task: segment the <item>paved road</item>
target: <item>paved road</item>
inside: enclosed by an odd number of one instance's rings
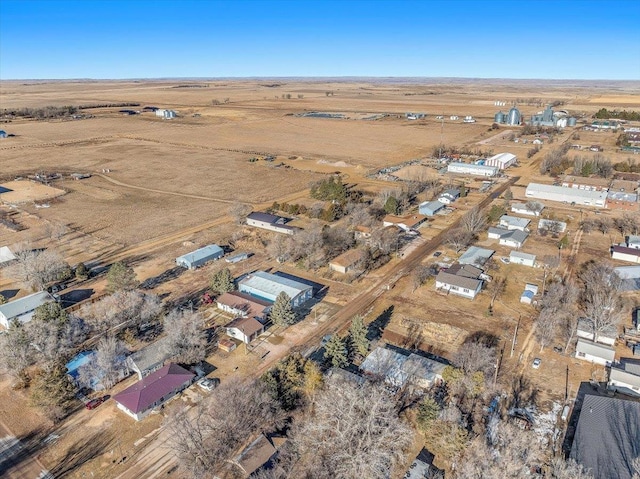
[[[34,457],[27,452],[23,444],[14,436],[4,424],[0,422],[0,477],[4,479],[37,479],[42,478],[53,479],[53,476],[47,474],[42,464]]]
[[[433,238],[421,244],[408,254],[392,268],[374,285],[346,305],[319,327],[310,336],[305,337],[304,344],[298,347],[302,350],[318,344],[323,336],[330,333],[341,332],[349,328],[351,319],[356,315],[365,313],[373,304],[382,295],[402,277],[410,273],[421,261],[425,257],[430,254],[443,244],[449,231],[459,226],[463,219],[459,218]],[[151,439],[135,456],[130,458],[131,464],[129,469],[115,479],[130,479],[166,477],[168,472],[175,468],[176,464],[175,455],[168,445],[170,437],[168,429],[161,429],[157,436]],[[509,187],[516,183],[520,178],[515,176],[495,190],[478,204],[481,209],[486,207]],[[255,372],[256,378],[280,359],[292,351],[286,351],[279,355],[269,355]]]

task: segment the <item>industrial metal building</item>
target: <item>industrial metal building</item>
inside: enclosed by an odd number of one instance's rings
[[[517,163],[517,159],[516,155],[509,153],[500,153],[493,156],[485,161],[485,166],[493,166],[498,167],[501,171]]]
[[[431,201],[429,202],[424,202],[419,205],[419,213],[426,216],[430,217],[435,215],[439,211],[446,206],[439,201]]]
[[[455,162],[457,163],[450,163],[447,168],[447,173],[464,174],[479,176],[490,177],[495,176],[498,172],[498,168],[494,166],[477,165],[475,164],[461,163]]]
[[[551,185],[531,183],[527,186],[526,193],[526,197],[573,204],[584,206],[593,206],[601,208],[606,208],[607,192],[599,191],[590,191]]]
[[[224,256],[224,250],[217,245],[213,244],[199,249],[195,251],[176,258],[176,265],[190,269],[194,269],[201,266],[210,261],[218,259]]]
[[[274,302],[279,294],[282,292],[286,293],[291,299],[291,303],[293,307],[297,307],[313,297],[313,290],[312,286],[287,278],[261,271],[257,271],[247,276],[238,283],[238,287],[239,291],[264,300]]]
[[[11,301],[0,306],[0,324],[8,329],[12,321],[18,321],[23,324],[29,322],[32,318],[36,308],[46,303],[54,301],[53,297],[46,291],[42,291]]]

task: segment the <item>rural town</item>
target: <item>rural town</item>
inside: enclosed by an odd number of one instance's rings
[[[209,478],[482,479],[486,478],[639,479],[640,470],[640,81],[623,79],[540,80],[419,76],[262,75],[154,76],[132,79],[30,79],[10,69],[3,45],[0,75],[0,476],[10,478]],[[636,28],[628,59],[638,73],[640,44]],[[7,3],[8,17],[23,15],[18,2]],[[633,18],[640,18],[638,5],[628,3]]]

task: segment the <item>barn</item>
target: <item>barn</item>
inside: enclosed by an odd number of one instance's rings
[[[210,261],[219,259],[224,255],[224,251],[220,246],[213,244],[199,249],[176,258],[176,264],[191,270],[199,267]]]

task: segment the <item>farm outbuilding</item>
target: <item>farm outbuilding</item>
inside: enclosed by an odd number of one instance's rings
[[[492,166],[478,165],[474,164],[462,163],[456,162],[458,163],[450,163],[447,168],[448,173],[460,174],[464,174],[487,177],[495,176],[498,172],[498,167]]]
[[[592,191],[553,185],[530,183],[526,189],[526,197],[579,205],[601,207],[599,208],[606,208],[607,192],[601,191]]]
[[[491,157],[486,160],[485,165],[488,166],[498,167],[501,171],[517,163],[517,159],[516,155],[509,153],[501,153]]]
[[[445,206],[442,202],[435,200],[437,201],[424,202],[419,205],[419,214],[430,217],[435,215],[438,211],[442,210]]]
[[[312,286],[298,281],[262,271],[257,271],[243,278],[238,284],[239,291],[264,300],[274,302],[280,293],[283,292],[287,294],[291,300],[292,307],[297,307],[313,297],[313,290]]]
[[[176,264],[191,270],[201,266],[210,261],[219,259],[224,256],[224,251],[220,246],[213,244],[199,249],[176,258]]]

